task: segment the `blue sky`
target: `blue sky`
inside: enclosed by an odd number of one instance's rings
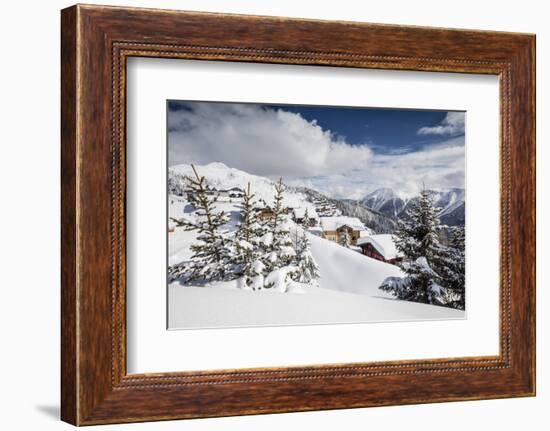
[[[352,145],[368,145],[377,154],[399,154],[413,152],[427,146],[439,143],[441,139],[439,135],[418,135],[417,131],[422,127],[439,125],[447,115],[447,111],[365,108],[274,105],[267,105],[267,109],[281,109],[299,114],[308,121],[316,120],[319,125],[343,137]]]
[[[202,102],[169,101],[167,105],[169,164],[222,162],[229,166],[255,174],[275,178],[281,175],[288,184],[311,187],[334,197],[358,198],[379,187],[390,187],[403,196],[416,194],[424,182],[429,188],[440,189],[464,186],[465,113],[456,111],[417,110],[286,105],[272,105]]]

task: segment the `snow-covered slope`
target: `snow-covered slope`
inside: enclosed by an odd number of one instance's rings
[[[465,315],[464,311],[444,307],[397,300],[387,293],[377,289],[386,276],[403,276],[398,267],[372,259],[330,241],[310,235],[313,255],[319,266],[320,276],[320,287],[307,288],[297,293],[282,294],[268,290],[253,292],[234,288],[231,283],[221,283],[207,288],[190,286],[183,287],[176,281],[169,286],[169,329],[176,329],[300,325],[340,323],[354,323],[446,319],[462,319]]]
[[[214,162],[209,164],[196,167],[198,174],[205,177],[210,186],[220,189],[229,189],[237,187],[243,190],[246,188],[248,183],[250,183],[251,191],[255,195],[256,199],[262,199],[269,203],[272,202],[275,191],[275,182],[267,178],[254,175],[248,173],[234,168],[231,168],[222,163]],[[307,201],[307,196],[303,193],[297,192],[289,187],[285,193],[284,201],[284,205],[294,208],[298,207],[315,209],[313,205]],[[173,181],[178,180],[183,182],[184,176],[188,176],[195,177],[191,166],[186,164],[169,167],[169,175]]]
[[[348,248],[343,247],[333,242],[310,235],[312,254],[318,264],[321,277],[319,286],[327,289],[372,296],[393,297],[378,289],[385,278],[390,276],[403,277],[404,275],[400,268],[368,257]]]
[[[377,296],[363,295],[321,288],[311,289],[302,294],[281,294],[267,290],[257,292],[219,287],[182,287],[174,283],[169,286],[168,297],[168,328],[174,329],[222,328],[239,327],[306,325],[344,323],[392,322],[405,321],[447,319],[462,319],[466,316],[464,311],[443,307],[386,298],[381,291]]]

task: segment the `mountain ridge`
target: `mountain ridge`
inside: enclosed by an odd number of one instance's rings
[[[465,189],[456,187],[443,190],[428,190],[433,199],[435,207],[438,209],[438,215],[442,224],[451,226],[464,225],[465,221]],[[359,200],[361,204],[382,214],[399,219],[408,219],[407,211],[410,205],[417,201],[418,197],[408,198],[410,199],[401,198],[392,188],[380,188],[369,193],[363,198]]]

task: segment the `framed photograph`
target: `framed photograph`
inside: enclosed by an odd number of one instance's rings
[[[535,36],[522,34],[80,5],[62,10],[62,401],[62,420],[83,425],[528,396],[535,395]]]
[[[466,318],[465,263],[465,112],[321,106],[251,104],[169,100],[167,105],[168,143],[168,329],[296,325]]]

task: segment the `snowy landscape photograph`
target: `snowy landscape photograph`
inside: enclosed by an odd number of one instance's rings
[[[167,290],[168,329],[186,329],[466,319],[465,192],[465,111],[453,111],[189,101],[169,100],[167,104]]]

